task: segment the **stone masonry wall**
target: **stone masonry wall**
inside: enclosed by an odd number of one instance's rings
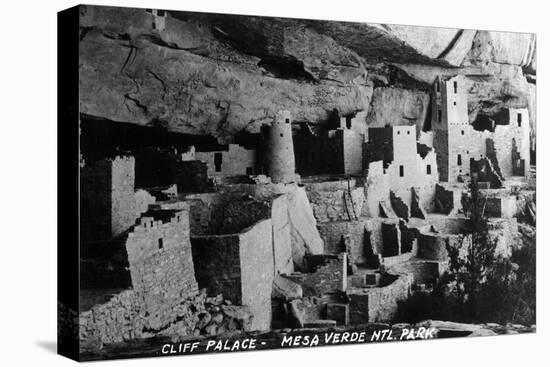
[[[218,236],[214,235],[208,236],[195,236],[191,238],[193,256],[193,260],[195,265],[196,276],[199,287],[208,289],[209,295],[223,294],[224,298],[236,304],[240,304],[242,298],[241,289],[241,268],[239,246],[239,236],[236,234]]]
[[[133,157],[117,157],[113,159],[107,159],[97,162],[89,167],[82,167],[81,172],[81,209],[82,241],[88,241],[106,240],[119,235],[131,227],[139,216],[137,212],[134,195],[135,161]]]
[[[348,181],[344,180],[335,182],[328,182],[307,184],[306,189],[315,217],[318,222],[325,222],[357,219],[361,214],[365,197],[364,188],[355,186],[355,180],[351,179],[348,187]]]
[[[226,151],[195,152],[195,158],[207,164],[207,173],[209,177],[220,176],[251,175],[255,173],[256,163],[256,152],[253,150],[248,150],[236,144],[229,144]]]
[[[251,328],[255,330],[263,330],[268,329],[271,322],[271,291],[274,274],[274,265],[272,231],[272,224],[270,218],[259,222],[239,233],[222,235],[196,236],[192,237],[193,259],[195,266],[197,280],[201,288],[207,288],[210,295],[214,295],[220,293],[227,299],[236,304],[248,306],[254,316]]]
[[[197,293],[198,289],[191,252],[191,246],[189,238],[188,208],[180,211],[158,211],[155,215],[160,214],[169,216],[168,222],[156,221],[153,217],[141,217],[140,222],[128,236],[126,247],[133,287],[144,304],[144,309],[152,316],[148,320],[150,329],[158,329],[168,322],[174,306],[184,299]]]
[[[322,263],[312,269],[311,273],[294,273],[284,276],[291,280],[298,284],[302,287],[304,296],[316,296],[337,291],[344,291],[347,287],[347,257],[345,252],[337,255],[316,255],[309,258],[318,258],[322,257]]]
[[[134,193],[135,171],[135,159],[132,157],[118,157],[111,162],[112,178],[111,196],[112,198],[111,210],[112,216],[111,220],[112,232],[112,236],[114,237],[122,233],[134,225],[138,215],[136,212]]]
[[[395,280],[388,285],[383,287],[371,288],[355,288],[348,290],[347,294],[350,300],[349,306],[350,314],[350,324],[362,324],[372,322],[391,322],[393,319],[398,309],[398,302],[405,300],[409,297],[412,278],[407,275],[401,274],[397,276],[393,276]]]

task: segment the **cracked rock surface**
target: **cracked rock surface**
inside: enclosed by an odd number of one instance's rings
[[[529,107],[534,132],[536,67],[535,59],[536,47],[534,35],[525,34],[343,22],[338,22],[167,11],[162,20],[143,9],[109,7],[81,6],[80,27],[80,108],[82,114],[122,122],[160,126],[172,131],[215,136],[220,142],[230,141],[239,131],[258,132],[262,124],[269,123],[279,109],[290,109],[295,121],[307,121],[314,124],[326,122],[335,108],[344,116],[365,110],[369,125],[401,124],[422,125],[428,117],[430,85],[437,75],[464,74],[468,79],[469,111],[472,122],[479,114],[494,115],[503,107]]]

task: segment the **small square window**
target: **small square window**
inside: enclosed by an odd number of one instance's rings
[[[290,123],[290,119],[288,118],[286,118],[285,121],[285,123],[288,123],[286,124]]]
[[[407,135],[410,135],[410,131],[407,131]]]
[[[457,101],[453,101],[453,104],[455,107],[457,103],[455,102]]]
[[[461,135],[465,135],[465,131],[463,130],[461,130]]]
[[[283,133],[280,133],[280,137],[283,137]]]
[[[397,134],[400,135],[400,131],[397,131]]]

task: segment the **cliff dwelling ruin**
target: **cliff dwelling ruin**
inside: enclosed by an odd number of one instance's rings
[[[128,18],[160,36],[153,41],[170,53],[192,48],[184,54],[196,63],[204,58],[256,68],[258,64],[269,65],[250,82],[236,70],[200,69],[174,90],[167,79],[180,77],[172,70],[161,77],[151,70],[138,77],[131,74],[149,48],[136,49],[137,59],[124,63],[125,80],[139,91],[147,81],[155,84],[154,94],[164,94],[166,107],[152,96],[128,94],[123,100],[129,111],[101,114],[86,90],[80,116],[81,250],[80,338],[84,348],[158,336],[199,337],[300,328],[320,328],[394,322],[400,303],[415,294],[431,293],[448,267],[448,245],[463,240],[467,217],[464,201],[472,177],[478,180],[498,251],[506,254],[518,232],[518,220],[534,223],[536,219],[532,134],[534,123],[528,104],[498,107],[498,113],[485,106],[472,110],[472,78],[449,68],[429,82],[416,80],[411,88],[402,86],[411,81],[393,69],[356,73],[355,52],[338,48],[339,57],[347,59],[349,74],[323,70],[321,65],[289,64],[292,57],[271,58],[267,49],[257,53],[232,51],[220,56],[223,44],[212,41],[211,47],[198,50],[178,38],[185,30],[218,40],[224,29],[223,47],[241,50],[244,46],[230,26],[211,18],[212,28],[199,28],[205,20],[158,10],[137,10]],[[254,89],[258,99],[270,99],[262,83],[276,83],[291,97],[272,101],[275,107],[262,105],[248,117],[243,100],[227,103],[219,96],[228,88]],[[330,78],[337,78],[333,91],[341,100],[339,106],[320,89]],[[280,66],[304,76],[298,83],[277,71]],[[340,88],[351,80],[359,85],[371,73],[367,89]],[[311,84],[316,92],[298,96],[299,83]],[[83,74],[99,55],[86,51]],[[96,22],[92,7],[83,16],[83,24]],[[204,82],[200,94],[183,90]],[[340,44],[322,32],[314,37]],[[206,80],[216,73],[219,85]],[[428,56],[415,57],[414,62],[423,63]],[[87,37],[103,37],[91,29]],[[436,60],[443,66],[456,61]],[[379,104],[390,112],[375,111]],[[353,106],[344,99],[353,94]],[[390,113],[403,111],[398,119]],[[167,118],[178,114],[180,120]],[[155,119],[143,119],[154,113]]]

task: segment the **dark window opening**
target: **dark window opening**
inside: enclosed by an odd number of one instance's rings
[[[151,13],[152,13],[152,9],[146,9],[145,8],[146,12]]]
[[[457,163],[460,167],[462,164],[461,154],[458,154],[457,157]]]
[[[285,123],[288,123],[286,124],[290,123],[290,119],[288,118],[286,118],[285,121]]]
[[[158,16],[164,17],[165,15],[165,11],[163,10],[158,10],[157,13]]]
[[[431,175],[431,166],[429,163],[426,167],[426,171],[427,175]]]
[[[253,167],[246,167],[246,175],[253,175]]]
[[[160,238],[158,240],[158,247],[159,249],[163,249],[163,240],[164,239]]]
[[[156,29],[156,25],[154,21],[152,24],[152,29]]]
[[[410,131],[407,131],[407,135],[410,135]]]
[[[455,95],[457,92],[457,86],[458,86],[456,81],[453,82],[454,91]]]
[[[283,137],[283,133],[280,133],[280,137]]]
[[[399,166],[399,171],[400,177],[404,177],[404,166],[402,165]]]
[[[397,131],[397,134],[400,135],[400,131]]]
[[[352,125],[351,117],[346,117],[346,125],[347,129],[351,129]]]
[[[464,130],[461,130],[461,135],[464,135],[465,134]]]
[[[222,159],[222,153],[215,153],[214,156],[215,171],[217,172],[221,172]]]
[[[518,127],[521,127],[522,118],[522,114],[518,113],[517,115],[517,119]]]
[[[441,123],[442,121],[442,111],[440,110],[438,110],[438,122]]]
[[[436,82],[436,90],[439,94],[440,90],[440,83],[438,82]]]
[[[453,105],[456,106],[456,101],[453,101]]]

